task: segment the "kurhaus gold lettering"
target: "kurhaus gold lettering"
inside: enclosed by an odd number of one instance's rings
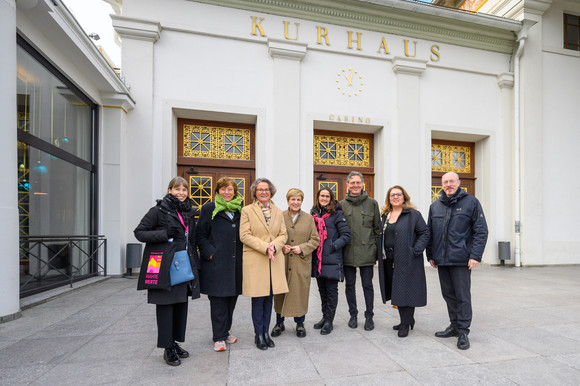
[[[348,48],[350,49],[354,48],[352,46],[353,39],[352,41],[352,35],[353,31],[347,31],[348,35]],[[357,44],[357,50],[361,50],[361,37],[362,33],[358,32],[357,33],[357,40],[356,38]]]
[[[356,39],[354,36],[354,31],[347,31],[347,49],[354,49],[354,44],[356,41],[356,50],[362,51],[362,32],[356,32]],[[261,24],[266,19],[263,17],[251,16],[252,24],[251,35],[263,37],[267,36]],[[323,26],[316,26],[317,36],[316,44],[330,46],[330,42],[327,28]],[[410,41],[409,39],[404,39],[404,55],[407,57],[416,57],[417,53],[417,41]],[[294,38],[290,36],[289,27],[290,21],[283,21],[284,29],[284,36],[286,40],[299,40],[299,27],[300,23],[294,22],[296,30]],[[433,62],[438,62],[441,58],[440,47],[437,43],[430,46],[430,54],[429,59]],[[382,36],[377,52],[379,54],[391,55],[386,38]],[[412,43],[412,47],[408,47],[410,42]]]
[[[300,24],[296,22],[294,23],[296,27],[296,35],[294,38],[290,38],[288,34],[288,21],[284,21],[284,35],[287,40],[297,40],[298,38],[298,28]]]
[[[404,50],[405,56],[410,57],[415,57],[416,55],[416,51],[417,41],[414,41],[414,50],[413,55],[410,55],[408,51],[408,46],[409,40],[404,39]]]
[[[381,51],[382,49],[385,54],[390,54],[385,38],[386,37],[382,37],[381,43],[378,50],[377,49],[377,53],[381,53]]]
[[[260,33],[260,36],[265,37],[266,35],[263,30],[260,24],[264,19],[263,17],[260,17],[258,22],[256,16],[251,16],[252,20],[252,35],[256,35],[256,29],[259,29]]]
[[[439,50],[439,46],[437,45],[432,45],[431,47],[431,51],[432,55],[430,57],[431,61],[435,62],[439,61],[440,57]]]
[[[330,45],[328,37],[328,32],[326,28],[321,26],[317,26],[317,36],[318,36],[317,40],[317,44],[322,44],[321,39],[323,36],[325,40],[325,44],[328,46],[330,46]]]

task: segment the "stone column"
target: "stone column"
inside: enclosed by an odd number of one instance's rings
[[[16,126],[17,118],[17,89],[16,85],[17,63],[16,22],[16,2],[12,0],[0,0],[0,50],[2,57],[0,63],[0,125],[3,134],[0,146],[0,177],[3,182],[0,192],[0,245],[2,245],[2,252],[0,256],[0,265],[2,269],[2,277],[0,284],[0,322],[12,320],[20,316],[19,289],[19,224],[17,180],[17,130]]]
[[[266,130],[264,147],[257,147],[258,151],[265,151],[267,163],[264,168],[265,172],[264,176],[270,178],[277,187],[278,191],[275,201],[280,207],[285,209],[286,202],[285,195],[288,189],[292,187],[306,186],[301,181],[300,170],[310,170],[309,181],[311,186],[312,170],[312,159],[303,159],[300,153],[306,135],[312,136],[312,133],[302,133],[300,126],[300,62],[305,55],[307,44],[286,40],[268,39],[268,50],[273,60],[273,90],[272,103],[273,113],[272,126]]]
[[[396,75],[396,99],[397,103],[394,129],[392,133],[390,150],[392,155],[390,159],[393,164],[392,172],[393,180],[387,184],[391,186],[397,184],[403,186],[411,196],[413,201],[422,210],[426,209],[425,205],[430,202],[430,170],[427,156],[430,152],[430,143],[427,143],[427,137],[421,127],[420,94],[420,85],[419,78],[426,69],[427,61],[404,57],[394,57],[392,68]],[[385,198],[380,196],[379,201]],[[399,151],[405,149],[403,153]]]
[[[101,225],[100,234],[107,235],[107,273],[113,275],[119,275],[125,272],[125,246],[127,242],[127,231],[133,229],[135,221],[127,221],[126,213],[123,209],[128,201],[120,199],[127,196],[126,187],[124,183],[128,178],[125,164],[121,162],[123,153],[128,145],[126,134],[127,128],[128,112],[134,108],[134,104],[130,97],[120,94],[112,93],[101,95],[102,107],[102,133],[101,152],[102,166],[100,176],[101,196],[100,206],[101,210]]]
[[[496,187],[492,192],[495,198],[495,205],[488,206],[495,212],[487,215],[488,221],[492,218],[496,219],[495,224],[487,224],[495,229],[498,241],[510,241],[513,249],[514,243],[514,198],[514,182],[514,167],[503,166],[506,165],[513,165],[514,161],[514,136],[513,127],[514,123],[513,108],[513,101],[514,73],[502,73],[497,76],[497,83],[500,89],[500,104],[501,128],[498,132],[498,136],[495,141],[497,144],[497,160],[491,160],[495,166],[488,177],[496,182],[491,184]],[[487,254],[493,259],[490,263],[499,263],[496,252]],[[487,249],[493,251],[494,246],[488,243]],[[503,165],[501,165],[498,160],[503,160]],[[513,252],[511,263],[514,263]]]
[[[131,94],[138,108],[127,116],[126,136],[128,140],[122,149],[120,162],[122,179],[120,188],[123,193],[121,197],[124,206],[123,215],[127,217],[128,223],[126,228],[122,230],[129,240],[134,240],[132,231],[149,207],[154,205],[154,199],[159,197],[164,182],[160,181],[162,160],[161,147],[161,132],[153,127],[154,117],[153,95],[154,73],[153,62],[154,44],[160,37],[161,27],[158,22],[146,21],[123,16],[111,15],[113,26],[122,39],[122,72],[127,82],[131,87]]]

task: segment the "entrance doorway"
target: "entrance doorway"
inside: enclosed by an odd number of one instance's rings
[[[314,171],[313,180],[315,193],[322,188],[329,188],[340,202],[347,193],[346,177],[352,171],[360,171],[364,177],[364,189],[370,197],[374,197],[374,157],[373,134],[318,130],[314,130]]]
[[[238,185],[239,194],[244,198],[244,205],[253,201],[250,195],[249,186],[255,178],[254,126],[248,124],[228,123],[224,122],[178,119],[178,160],[177,164],[178,174],[187,180],[190,185],[190,196],[198,210],[206,203],[214,200],[214,193],[218,180],[223,177],[232,177]]]

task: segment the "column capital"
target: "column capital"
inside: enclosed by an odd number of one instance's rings
[[[101,100],[103,108],[118,108],[122,110],[126,113],[134,109],[135,103],[129,94],[121,93],[101,93]]]
[[[121,38],[125,38],[148,41],[154,43],[159,40],[161,31],[161,26],[159,22],[132,18],[119,15],[111,15],[112,23],[115,30]]]
[[[297,42],[292,42],[285,40],[268,38],[267,44],[269,53],[272,58],[280,58],[300,61],[305,56],[307,48],[307,43]]]
[[[509,88],[509,89],[513,88],[514,84],[514,74],[510,72],[505,72],[500,74],[499,73],[496,77],[497,79],[497,83],[500,88],[500,89]]]
[[[426,65],[427,61],[418,59],[403,57],[394,57],[392,63],[393,63],[392,67],[394,72],[398,75],[400,74],[413,75],[420,76],[426,69]]]

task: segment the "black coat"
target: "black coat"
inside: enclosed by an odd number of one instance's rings
[[[470,258],[480,262],[486,245],[488,234],[488,229],[481,205],[475,197],[468,194],[459,187],[456,193],[451,197],[447,197],[443,191],[440,198],[431,205],[429,212],[428,223],[431,239],[426,251],[428,260],[433,260],[437,266],[467,266]]]
[[[346,220],[341,209],[337,208],[336,212],[331,215],[325,220],[325,224],[327,232],[327,237],[322,245],[320,245],[312,255],[312,277],[319,277],[342,281],[344,280],[343,255],[343,248],[350,242],[351,233]],[[320,275],[318,272],[318,249],[322,247],[322,265]],[[319,214],[313,210],[312,214]]]
[[[185,229],[181,223],[176,211],[170,208],[166,200],[158,200],[157,205],[149,210],[134,231],[135,237],[140,241],[146,243],[142,259],[148,259],[152,251],[163,251],[163,256],[159,276],[165,278],[162,286],[157,289],[148,289],[148,302],[162,305],[186,302],[189,294],[194,299],[200,297],[198,268],[199,264],[195,243],[195,209],[191,210],[189,229],[189,243],[188,250],[191,264],[195,279],[189,283],[184,283],[171,287],[169,280],[169,267],[175,252],[186,249]],[[144,262],[141,268],[138,285],[138,289],[142,289],[147,266]],[[168,229],[178,230],[179,235],[174,237],[172,242],[169,242]]]
[[[381,294],[383,303],[390,299],[392,304],[398,306],[418,307],[425,306],[427,301],[425,273],[424,269],[423,252],[429,240],[429,231],[420,213],[414,209],[404,209],[395,223],[394,256],[394,264],[389,266],[382,256],[384,241],[382,232],[386,221],[386,215],[381,216],[381,235],[378,246],[379,278]],[[392,270],[392,282],[389,274]]]
[[[209,202],[202,207],[196,230],[196,239],[201,259],[200,279],[201,293],[211,296],[224,297],[240,295],[242,291],[242,257],[243,245],[240,240],[239,232],[240,220],[240,212],[234,212],[233,220],[223,211],[218,212],[212,221],[212,214],[215,208],[215,202]]]

